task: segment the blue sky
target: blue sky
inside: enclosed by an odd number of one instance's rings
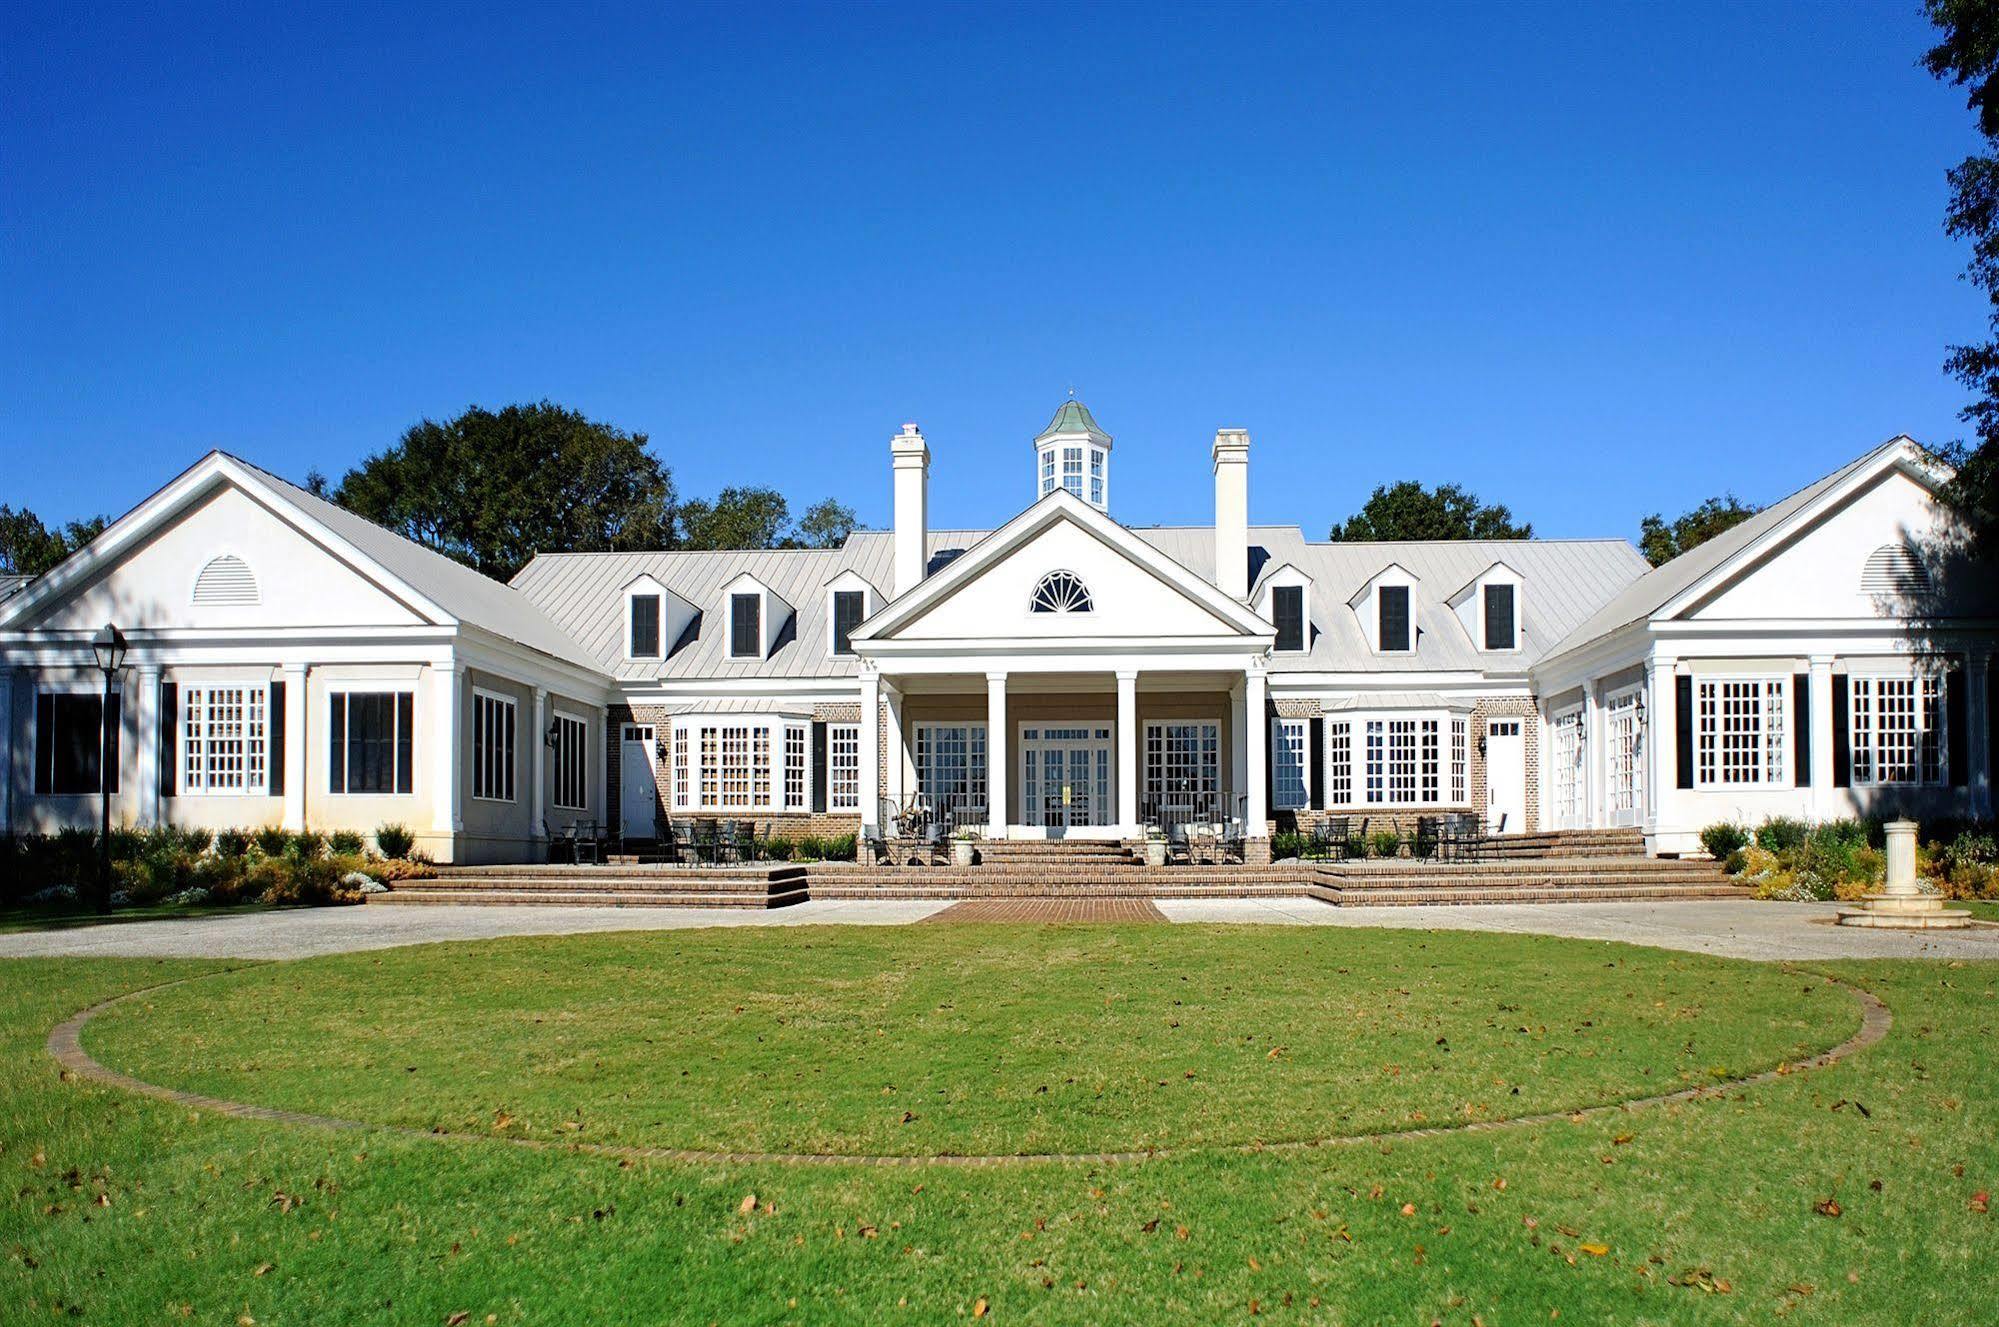
[[[1029,442],[1073,383],[1114,437],[1113,512],[1133,525],[1210,519],[1207,447],[1218,425],[1252,430],[1252,517],[1323,532],[1384,480],[1462,481],[1553,535],[1632,535],[1645,511],[1679,512],[1713,491],[1770,501],[1896,432],[1949,440],[1963,393],[1938,370],[1947,343],[1981,335],[1985,310],[1941,228],[1946,169],[1974,145],[1962,97],[1915,66],[1931,32],[1911,2],[1862,5],[1096,8],[369,8],[211,10],[7,6],[0,13],[0,499],[56,518],[123,510],[211,446],[283,472],[340,472],[423,417],[544,396],[650,437],[687,496],[734,482],[776,484],[795,504],[836,494],[876,526],[888,521],[888,437],[917,419],[932,442],[934,524],[995,524],[1031,500]]]

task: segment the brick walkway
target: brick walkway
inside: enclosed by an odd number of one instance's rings
[[[1115,923],[1168,921],[1167,917],[1151,900],[1142,898],[994,898],[962,901],[945,908],[927,918],[926,922]]]

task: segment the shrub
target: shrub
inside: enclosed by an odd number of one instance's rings
[[[1306,836],[1296,831],[1284,831],[1273,835],[1271,843],[1271,852],[1273,860],[1303,857],[1306,843]]]
[[[190,857],[199,857],[207,852],[216,839],[214,833],[208,829],[198,828],[183,828],[178,831],[181,850]]]
[[[1368,836],[1369,855],[1382,858],[1392,858],[1398,856],[1401,845],[1401,836],[1397,831],[1390,829],[1376,830]]]
[[[314,831],[302,831],[293,835],[287,849],[289,854],[305,861],[314,860],[324,855],[327,847],[327,840],[324,834]]]
[[[370,862],[364,870],[378,880],[391,883],[403,880],[433,878],[436,873],[434,868],[427,862],[396,858]]]
[[[1750,834],[1743,826],[1727,822],[1722,822],[1707,827],[1701,831],[1700,838],[1704,848],[1717,861],[1725,860],[1750,842]]]
[[[414,836],[405,826],[398,824],[385,824],[378,827],[375,833],[376,845],[384,856],[391,859],[408,859],[415,844]]]
[[[361,835],[351,830],[340,830],[331,834],[328,841],[329,850],[335,856],[359,857],[364,855],[365,845]]]
[[[254,831],[254,844],[265,857],[276,857],[282,855],[290,844],[291,834],[280,826],[265,826]]]
[[[228,859],[240,859],[247,853],[251,840],[250,833],[240,829],[226,829],[216,834],[214,841],[215,852],[218,856]]]
[[[1755,833],[1756,845],[1779,855],[1801,848],[1812,828],[1803,820],[1787,817],[1772,817],[1765,820]]]

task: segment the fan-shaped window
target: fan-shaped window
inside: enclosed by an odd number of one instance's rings
[[[197,577],[192,596],[193,604],[214,606],[253,605],[260,601],[259,587],[253,573],[245,561],[232,554],[224,554],[213,559],[205,565]]]
[[[1071,572],[1057,571],[1045,576],[1035,589],[1031,604],[1032,611],[1039,613],[1076,613],[1093,611],[1091,597],[1082,581]]]
[[[1864,566],[1861,581],[1861,593],[1876,596],[1919,596],[1929,593],[1933,587],[1928,570],[1913,551],[1905,545],[1891,544],[1876,549],[1868,558]]]

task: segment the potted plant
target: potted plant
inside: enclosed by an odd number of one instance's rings
[[[966,867],[973,865],[974,854],[979,836],[976,830],[969,827],[962,827],[952,832],[950,838],[951,858],[953,866]]]
[[[1147,826],[1142,848],[1145,864],[1149,867],[1165,867],[1168,859],[1169,843],[1163,830],[1158,826]]]

